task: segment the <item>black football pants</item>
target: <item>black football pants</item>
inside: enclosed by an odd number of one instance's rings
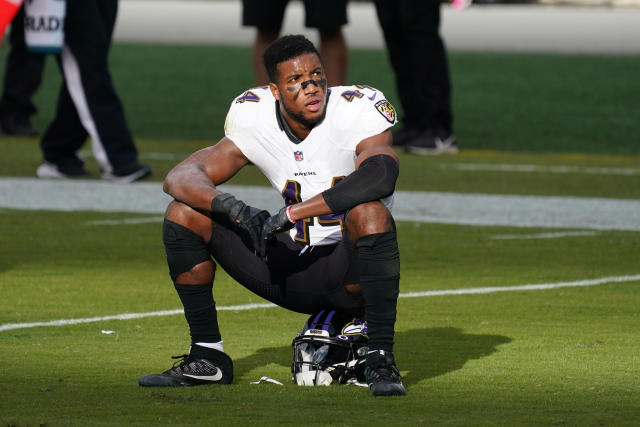
[[[285,233],[279,233],[269,247],[267,261],[257,256],[249,248],[252,243],[238,235],[236,231],[223,222],[214,221],[212,236],[209,249],[214,259],[230,276],[249,290],[272,303],[293,311],[310,314],[323,309],[333,309],[347,314],[358,315],[363,314],[363,302],[361,294],[350,294],[345,288],[345,284],[359,283],[357,268],[357,253],[352,252],[356,249],[345,240],[336,245],[309,247],[305,249],[305,245],[294,241]]]

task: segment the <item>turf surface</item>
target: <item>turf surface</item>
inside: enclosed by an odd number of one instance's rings
[[[236,380],[232,386],[160,390],[138,388],[137,377],[170,368],[172,356],[187,351],[186,325],[182,314],[126,320],[105,320],[75,325],[20,328],[0,331],[0,425],[421,425],[638,425],[640,421],[640,339],[640,279],[593,286],[545,290],[400,298],[395,353],[409,393],[403,398],[375,399],[357,387],[299,388],[290,382],[290,342],[306,317],[277,308],[219,312],[226,350],[234,360]],[[451,54],[458,136],[462,150],[459,155],[430,158],[402,156],[401,190],[640,199],[640,150],[632,135],[638,134],[637,79],[638,57]],[[0,208],[0,325],[170,310],[181,306],[168,279],[158,223],[96,225],[95,221],[150,217],[128,213],[18,211]],[[569,282],[606,277],[636,277],[640,272],[640,233],[608,231],[540,239],[540,233],[581,231],[538,228],[477,227],[401,222],[399,232],[402,266],[401,293]],[[115,45],[112,58],[113,72],[143,159],[154,168],[156,181],[191,151],[211,144],[219,137],[229,99],[250,84],[248,50],[205,47]],[[0,176],[32,176],[40,158],[37,140],[1,137]],[[351,79],[380,87],[393,100],[393,86],[383,52],[357,51],[352,55]],[[219,271],[214,289],[219,307],[263,302]],[[37,98],[41,110],[35,121],[42,129],[51,116],[57,73],[50,60],[44,85]],[[238,184],[265,183],[251,167],[233,179]],[[264,375],[283,381],[284,385],[249,384]],[[88,168],[97,176],[95,161],[88,157]]]
[[[640,67],[640,56],[551,55],[451,52],[450,61],[456,134],[462,147],[470,149],[491,149],[524,152],[565,152],[611,154],[640,154],[640,147],[635,136],[640,134],[640,82],[637,78],[637,71]],[[249,49],[229,47],[115,44],[110,59],[111,71],[134,135],[138,138],[217,141],[222,135],[222,127],[229,103],[236,96],[253,85]],[[368,84],[382,90],[401,113],[401,107],[396,96],[392,72],[383,50],[354,50],[350,54],[348,83]],[[48,58],[44,82],[36,97],[36,104],[40,110],[33,122],[43,130],[52,118],[61,75],[53,58]],[[4,45],[0,49],[0,63],[4,62],[8,49]]]
[[[478,424],[513,424],[631,425],[640,422],[637,367],[640,344],[637,338],[639,281],[586,288],[400,299],[395,352],[409,392],[403,399],[371,399],[366,390],[349,386],[312,389],[299,388],[289,382],[290,341],[306,317],[276,308],[219,312],[227,352],[234,358],[236,379],[234,386],[160,390],[139,389],[135,380],[141,375],[169,368],[169,356],[186,351],[185,323],[181,315],[125,320],[110,320],[71,326],[18,329],[0,332],[2,375],[0,379],[0,420],[6,425],[197,424],[267,425],[300,424],[301,408],[305,408],[305,424],[366,425],[372,415],[380,424],[411,425],[422,422],[459,425]],[[119,218],[118,214],[3,211],[2,218],[3,247],[0,251],[3,300],[0,324],[176,309],[179,305],[167,277],[159,235],[159,223],[96,227],[91,220]],[[403,278],[401,292],[543,283],[636,274],[640,251],[638,233],[602,232],[595,236],[532,241],[492,239],[495,235],[539,232],[539,229],[484,228],[401,223],[399,228]],[[219,271],[215,296],[220,307],[261,301]],[[285,386],[248,384],[264,375],[283,381]]]

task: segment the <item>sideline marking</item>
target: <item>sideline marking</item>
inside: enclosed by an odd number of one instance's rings
[[[496,240],[506,240],[529,239],[550,239],[568,237],[577,237],[594,236],[600,234],[593,231],[577,231],[575,232],[552,232],[529,234],[513,234],[495,235],[491,236],[491,239]]]
[[[570,174],[568,173],[595,175],[614,175],[629,176],[640,175],[640,168],[599,167],[561,166],[563,165],[553,166],[545,166],[529,164],[498,164],[464,163],[452,165],[455,170],[500,172],[551,173]],[[442,168],[448,168],[448,166],[442,165]]]
[[[503,195],[400,191],[396,193],[393,214],[396,220],[476,226],[537,227],[588,230],[640,231],[640,199],[583,198],[579,197]],[[162,215],[172,198],[162,191],[162,184],[158,182],[144,182],[128,184],[121,184],[91,180],[45,180],[34,178],[0,178],[0,208],[34,210],[124,212],[146,213]],[[225,185],[218,187],[222,191],[229,192],[252,206],[259,206],[271,212],[276,212],[282,207],[282,198],[278,192],[269,187]]]
[[[469,288],[404,293],[399,295],[400,298],[410,298],[431,296],[485,294],[500,292],[506,292],[555,289],[565,287],[578,287],[595,286],[610,283],[619,283],[640,281],[640,274],[636,275],[607,277],[568,282],[562,282],[543,284],[531,284],[515,286],[495,287]],[[63,319],[45,322],[17,323],[0,325],[0,332],[11,330],[45,326],[63,326],[112,320],[123,320],[183,314],[183,309],[161,311],[142,313],[131,313],[87,318],[69,319]],[[271,303],[256,303],[233,306],[218,306],[216,310],[225,311],[238,311],[278,307]]]
[[[605,167],[583,166],[554,165],[518,164],[500,163],[459,163],[455,164],[444,164],[439,167],[443,169],[453,169],[465,171],[509,172],[540,173],[576,174],[599,175],[608,175],[631,176],[640,175],[640,168],[628,167]],[[153,152],[140,152],[138,157],[142,159],[165,160],[171,161],[184,159],[192,153]],[[85,158],[93,157],[92,151],[84,150],[79,153]]]
[[[173,161],[179,159],[183,159],[189,156],[189,154],[179,154],[167,152],[143,152],[139,154],[139,158],[144,159],[160,160],[164,160]]]
[[[149,223],[163,222],[165,216],[151,216],[153,217],[130,218],[126,218],[118,220],[98,220],[88,221],[84,223],[87,225],[103,226],[106,225],[131,225]]]
[[[174,161],[176,160],[180,161],[188,157],[192,153],[183,153],[161,152],[138,152],[138,159],[146,159],[159,160]],[[89,150],[80,150],[78,154],[85,159],[94,158],[93,153]]]

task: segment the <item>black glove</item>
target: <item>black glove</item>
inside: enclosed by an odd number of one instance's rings
[[[249,238],[252,243],[254,251],[260,251],[261,243],[261,232],[263,227],[263,223],[268,219],[270,215],[268,211],[255,208],[247,205],[243,202],[237,199],[232,195],[228,193],[223,193],[213,199],[211,205],[211,212],[215,214],[220,214],[226,216],[235,227],[242,233]]]
[[[262,226],[261,241],[261,245],[258,251],[263,257],[266,252],[266,248],[268,241],[272,239],[275,235],[275,234],[289,230],[295,226],[295,222],[291,221],[287,211],[291,206],[285,206],[276,214],[267,219]]]

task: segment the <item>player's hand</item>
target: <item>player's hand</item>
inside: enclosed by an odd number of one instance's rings
[[[236,228],[247,237],[249,238],[252,243],[254,251],[260,252],[261,243],[261,234],[264,222],[271,216],[268,211],[252,207],[237,199],[232,195],[228,193],[223,193],[213,199],[211,206],[212,213],[225,215]]]
[[[289,212],[290,206],[285,206],[276,214],[267,219],[264,223],[262,227],[261,240],[261,244],[258,250],[258,254],[264,257],[266,254],[267,243],[278,233],[289,230],[295,226],[296,222],[291,219]]]

